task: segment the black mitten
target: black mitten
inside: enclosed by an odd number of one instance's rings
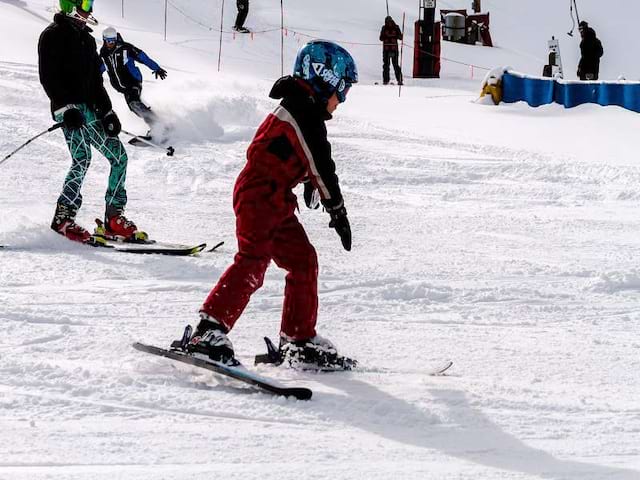
[[[66,110],[63,115],[63,122],[66,129],[73,130],[81,129],[80,128],[85,125],[85,118],[83,113],[77,108],[73,107]]]
[[[106,133],[110,137],[117,137],[121,131],[121,124],[115,112],[109,111],[102,119],[102,123]]]
[[[350,225],[347,216],[346,208],[344,206],[337,209],[329,211],[331,218],[329,225],[330,228],[334,228],[340,237],[343,246],[345,250],[349,251],[351,250],[352,240]]]

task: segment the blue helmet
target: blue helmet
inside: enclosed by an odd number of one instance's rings
[[[356,64],[349,52],[341,46],[329,41],[312,40],[301,48],[297,55],[294,67],[293,76],[305,80],[314,90],[320,99],[325,102],[336,92],[340,103],[346,101],[346,95],[351,85],[358,82],[358,74]]]

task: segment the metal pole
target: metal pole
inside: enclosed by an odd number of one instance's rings
[[[281,5],[281,77],[284,76],[284,13],[283,0],[280,1]]]
[[[386,0],[386,8],[387,16],[389,16],[389,7],[388,0]]]
[[[31,138],[24,143],[2,159],[0,160],[0,164],[4,163],[4,162],[10,158],[16,153],[33,141],[42,136],[59,128],[63,127],[63,122],[61,122],[53,125],[46,130]]]
[[[121,13],[123,19],[124,17],[124,0],[122,0]]]
[[[576,14],[576,18],[578,22],[578,24],[580,24],[580,20],[577,5],[576,0],[573,0],[574,5]]]
[[[168,40],[167,39],[167,20],[168,4],[168,0],[165,0],[164,19],[164,41]]]
[[[221,11],[220,33],[219,46],[218,67],[218,72],[220,72],[221,66],[221,54],[222,48],[223,30],[224,8],[224,0],[222,0]]]

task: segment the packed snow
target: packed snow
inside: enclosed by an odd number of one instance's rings
[[[309,402],[273,397],[222,378],[135,351],[134,340],[167,347],[188,322],[195,325],[200,305],[236,252],[231,192],[257,125],[278,104],[267,97],[271,85],[280,75],[280,1],[252,1],[247,25],[255,35],[223,35],[220,73],[217,66],[221,1],[170,0],[164,41],[164,0],[95,0],[96,38],[110,24],[170,72],[162,83],[145,70],[144,100],[173,125],[174,158],[152,149],[129,147],[127,215],[155,238],[171,242],[225,244],[218,252],[185,258],[120,254],[73,244],[48,228],[70,159],[60,131],[43,136],[0,166],[0,244],[12,247],[0,251],[0,479],[366,479],[640,479],[640,241],[640,168],[637,163],[638,114],[618,108],[585,105],[567,111],[557,104],[533,109],[523,104],[492,106],[476,103],[485,69],[506,65],[530,75],[541,74],[551,34],[559,38],[566,75],[575,80],[579,38],[565,35],[571,27],[567,2],[484,0],[496,49],[443,42],[443,62],[441,80],[410,79],[415,0],[389,0],[390,12],[399,23],[406,10],[405,87],[380,87],[381,53],[378,36],[386,11],[382,0],[285,0],[284,71],[289,72],[297,49],[312,36],[339,41],[355,55],[362,77],[327,126],[353,232],[353,251],[344,252],[325,212],[301,209],[299,216],[320,256],[319,332],[362,363],[360,372],[315,375],[261,365],[257,370],[288,385],[312,388],[315,397]],[[56,10],[51,0],[0,0],[0,158],[50,125],[49,102],[37,79],[37,40]],[[632,2],[580,0],[580,16],[590,22],[605,46],[601,79],[640,79],[639,46],[634,33],[640,7]],[[273,265],[230,337],[244,364],[265,350],[262,336],[278,337],[285,274]],[[84,203],[77,220],[87,228],[103,213],[108,163],[96,152],[83,189]],[[125,130],[143,134],[145,125],[129,111],[121,95],[107,87]],[[447,358],[455,363],[446,376],[431,377],[427,371]],[[225,3],[224,31],[229,32],[235,15],[235,1]],[[468,1],[440,0],[440,8],[469,8]]]

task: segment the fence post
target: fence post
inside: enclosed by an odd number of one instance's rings
[[[167,18],[168,4],[168,0],[165,0],[164,19],[164,41],[168,40],[167,39]]]
[[[222,0],[221,11],[220,33],[219,45],[218,66],[218,72],[220,72],[221,66],[221,53],[222,49],[223,31],[224,8],[224,0]]]
[[[283,0],[280,1],[281,5],[281,77],[284,76],[284,13]]]

